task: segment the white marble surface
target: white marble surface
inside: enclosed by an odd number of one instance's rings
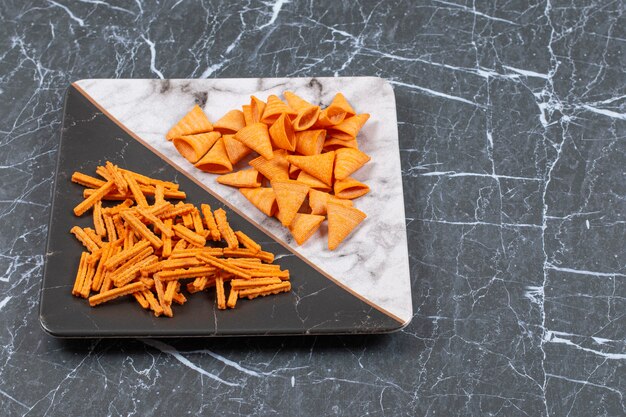
[[[366,299],[405,322],[409,321],[412,315],[412,307],[404,207],[394,93],[390,85],[383,79],[372,77],[341,77],[332,78],[218,79],[194,80],[147,80],[109,79],[81,80],[76,83],[113,116],[169,159],[173,164],[186,171],[305,257],[329,275]],[[229,110],[248,103],[251,93],[264,100],[271,94],[279,95],[285,90],[291,90],[314,103],[328,104],[336,92],[341,91],[359,113],[370,113],[371,117],[358,137],[360,149],[372,157],[372,161],[353,175],[357,179],[368,183],[372,191],[367,195],[355,200],[355,206],[367,214],[368,218],[336,251],[327,250],[326,225],[304,245],[298,247],[289,232],[274,219],[268,218],[248,202],[236,189],[215,182],[216,175],[204,173],[187,162],[164,137],[166,133],[197,101],[201,104],[212,123]]]

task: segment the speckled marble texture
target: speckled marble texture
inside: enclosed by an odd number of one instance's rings
[[[261,2],[175,1],[9,1],[0,4],[0,109],[0,404],[3,415],[82,415],[89,400],[96,415],[192,415],[217,412],[224,416],[315,415],[435,416],[448,415],[533,416],[618,416],[626,414],[626,301],[626,219],[626,111],[624,2],[576,1],[487,2],[453,1]],[[63,95],[70,82],[85,78],[171,78],[329,76],[374,75],[389,79],[396,93],[414,309],[413,322],[399,333],[381,336],[243,339],[68,341],[52,339],[39,328],[37,311],[54,164],[57,152]]]
[[[372,77],[305,78],[178,80],[82,80],[75,83],[113,117],[157,151],[167,160],[217,194],[315,265],[332,278],[384,311],[398,318],[401,323],[408,323],[412,317],[412,305],[405,219],[395,100],[392,87],[384,79]],[[373,159],[361,169],[354,173],[353,177],[368,184],[372,192],[354,201],[355,207],[367,214],[368,218],[334,252],[327,249],[327,224],[302,246],[297,245],[290,232],[275,219],[269,218],[257,209],[235,188],[218,184],[216,175],[201,172],[179,154],[173,144],[165,139],[166,132],[198,102],[211,121],[215,122],[227,112],[249,102],[251,94],[265,101],[270,94],[281,95],[284,90],[292,91],[314,104],[328,105],[339,90],[348,98],[358,113],[368,113],[370,118],[358,135],[359,147]],[[245,168],[250,157],[238,164],[236,170]]]

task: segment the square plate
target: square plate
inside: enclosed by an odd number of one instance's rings
[[[411,321],[412,309],[395,105],[393,90],[383,79],[371,77],[341,77],[334,78],[213,79],[209,80],[82,80],[71,85],[67,91],[56,176],[40,305],[40,320],[45,331],[58,337],[160,337],[311,334],[383,333],[400,329]],[[75,217],[71,210],[82,198],[83,187],[69,181],[74,170],[92,174],[107,160],[149,176],[178,182],[187,195],[186,201],[198,206],[202,203],[224,208],[234,229],[243,231],[276,255],[276,262],[291,272],[292,289],[291,293],[238,302],[235,310],[217,310],[213,292],[190,295],[185,306],[174,306],[174,318],[157,318],[139,307],[130,296],[93,308],[84,300],[71,296],[71,290],[82,247],[68,231],[74,225],[85,227],[91,224],[91,216]],[[334,253],[326,249],[326,229],[321,231],[302,246],[297,246],[287,231],[274,219],[266,218],[235,190],[218,184],[214,175],[199,171],[178,154],[172,144],[164,139],[165,134],[195,103],[200,105],[213,122],[227,111],[247,103],[253,94],[264,100],[271,94],[279,94],[288,89],[315,103],[327,105],[340,90],[360,113],[370,113],[371,117],[358,138],[360,148],[372,157],[372,161],[353,176],[370,184],[373,192],[355,201],[355,206],[368,214],[368,218]]]

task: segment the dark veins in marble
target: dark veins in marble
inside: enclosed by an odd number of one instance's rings
[[[222,416],[315,415],[436,416],[451,415],[532,416],[617,416],[626,414],[626,249],[626,145],[626,26],[624,1],[373,1],[247,2],[191,1],[7,0],[0,3],[0,403],[3,415],[77,415],[87,399],[101,415],[175,415],[219,412]],[[415,315],[410,327],[388,336],[195,340],[61,341],[45,335],[38,324],[38,302],[54,166],[57,153],[64,91],[72,80],[100,77],[160,77],[167,78],[297,76],[315,75],[379,75],[393,82],[397,98]]]

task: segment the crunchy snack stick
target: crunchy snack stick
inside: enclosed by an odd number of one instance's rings
[[[138,207],[137,209],[138,213],[151,223],[157,228],[165,235],[171,238],[174,234],[171,228],[164,224],[162,220],[158,218],[143,207]]]
[[[157,294],[157,298],[161,307],[163,310],[163,314],[168,317],[173,317],[173,311],[172,311],[170,306],[165,304],[164,297],[164,291],[163,284],[159,278],[155,277],[154,281],[155,287]]]
[[[290,291],[291,287],[291,283],[289,281],[285,281],[279,284],[275,284],[247,289],[241,290],[239,292],[239,298],[245,298],[252,299],[260,296],[264,296],[273,294],[277,294],[282,292],[286,292]]]
[[[265,278],[254,278],[249,280],[241,279],[237,279],[231,280],[231,288],[236,289],[243,289],[250,288],[267,286],[268,285],[279,284],[283,281],[279,278],[275,277],[269,277]]]
[[[77,171],[72,174],[71,181],[89,188],[100,188],[107,182],[82,173]]]
[[[207,228],[210,232],[213,241],[218,241],[222,238],[218,228],[213,214],[211,208],[208,204],[201,204],[201,210],[204,217]]]
[[[176,281],[168,281],[166,289],[164,295],[164,303],[169,306],[171,305],[174,295],[180,287],[180,283]]]
[[[203,247],[206,243],[206,239],[202,236],[190,230],[183,225],[177,224],[172,227],[175,235],[191,244],[195,246],[199,246]]]
[[[127,285],[123,287],[118,288],[95,295],[89,298],[89,303],[92,307],[99,304],[112,300],[121,296],[131,294],[140,291],[144,289],[144,284],[140,282],[136,282]]]
[[[226,309],[225,293],[224,288],[224,282],[222,277],[218,276],[215,280],[216,291],[217,297],[216,296],[218,309]]]
[[[226,212],[222,209],[217,209],[214,213],[215,218],[218,228],[223,239],[226,240],[229,249],[234,249],[239,247],[238,240],[229,224],[226,216]]]
[[[150,246],[150,242],[146,240],[142,240],[142,241],[133,246],[130,250],[121,252],[110,258],[105,264],[105,268],[108,270],[112,270],[116,267],[127,261],[133,257],[137,255],[142,251]]]
[[[176,304],[183,305],[185,302],[186,304],[187,299],[182,293],[178,292],[176,292],[173,297],[173,302],[178,303]]]
[[[235,308],[238,297],[238,290],[234,289],[231,286],[231,288],[228,299],[225,305],[229,308]]]
[[[73,226],[70,232],[75,235],[75,236],[91,253],[99,249],[99,247],[87,234],[83,229],[78,226]]]
[[[202,204],[202,210],[207,226],[206,230],[199,210],[191,204],[179,203],[175,206],[167,201],[169,193],[185,194],[175,184],[149,178],[118,167],[109,162],[95,170],[107,182],[78,173],[73,174],[74,182],[96,187],[87,189],[90,193],[87,199],[117,193],[133,197],[111,206],[105,206],[100,198],[93,202],[94,209],[93,222],[95,228],[74,226],[71,231],[90,250],[82,252],[72,291],[75,296],[88,298],[90,305],[94,306],[130,294],[141,308],[153,311],[155,316],[173,317],[172,304],[182,305],[188,300],[181,291],[181,279],[194,280],[183,286],[190,294],[216,287],[218,309],[234,308],[242,290],[263,289],[248,295],[257,296],[285,290],[284,285],[277,289],[270,286],[280,284],[289,279],[289,270],[282,271],[279,265],[273,265],[274,254],[262,251],[262,247],[242,231],[234,232],[228,223],[226,213],[222,208],[212,212],[210,206]],[[206,246],[207,235],[217,241],[226,240],[228,248]],[[254,286],[237,283],[242,281],[252,281]],[[128,189],[124,191],[122,181],[126,181]],[[83,202],[80,210],[85,210],[88,205]],[[150,205],[146,197],[153,199],[154,204]],[[134,199],[139,204],[132,208]]]
[[[108,160],[105,165],[106,171],[108,172],[109,176],[114,182],[117,188],[120,193],[127,193],[128,189],[128,184],[126,180],[118,169],[119,168]]]
[[[155,188],[154,198],[155,200],[155,205],[159,205],[160,204],[165,203],[165,189],[163,185],[164,184],[157,184]]]
[[[149,304],[150,309],[153,311],[155,316],[158,317],[163,314],[163,309],[160,305],[158,301],[154,296],[152,292],[148,290],[144,290],[142,293],[146,300]]]
[[[250,279],[251,275],[244,270],[236,266],[228,264],[221,260],[209,255],[201,254],[196,256],[198,259],[214,267],[222,270],[245,279]]]
[[[274,255],[271,253],[263,251],[255,252],[251,251],[248,249],[230,249],[226,248],[222,251],[224,256],[233,257],[257,258],[267,263],[272,263],[274,260]]]
[[[87,270],[88,265],[87,264],[87,258],[89,254],[88,252],[82,252],[77,273],[72,291],[72,295],[79,296],[83,286],[83,284]]]
[[[150,308],[150,304],[149,303],[144,296],[142,292],[136,292],[132,294],[133,296],[141,306],[141,307],[145,309],[149,309]]]
[[[96,233],[101,237],[107,236],[107,233],[102,214],[102,202],[98,201],[94,206],[93,214],[93,218],[94,226]]]
[[[121,213],[122,218],[141,236],[150,242],[150,244],[156,248],[160,248],[163,244],[161,239],[159,238],[149,229],[135,216],[131,212],[125,211]]]
[[[128,186],[137,204],[144,207],[148,207],[147,201],[144,195],[136,181],[134,177],[128,173],[125,173],[124,176],[128,184]]]
[[[236,231],[235,234],[240,244],[249,249],[252,251],[257,252],[261,251],[261,246],[244,233],[241,231]]]
[[[194,278],[210,274],[214,272],[215,268],[211,266],[201,266],[185,269],[177,269],[173,270],[161,271],[155,274],[154,277],[162,281],[166,281],[177,280],[181,279]]]
[[[114,181],[108,181],[99,188],[91,195],[76,206],[73,211],[76,216],[80,216],[92,207],[97,202],[101,200],[103,196],[113,189],[114,185]]]
[[[95,275],[93,279],[91,289],[94,291],[99,291],[103,281],[104,277],[105,270],[104,266],[106,262],[113,252],[115,248],[114,243],[106,243],[103,249],[103,253],[97,266]]]

